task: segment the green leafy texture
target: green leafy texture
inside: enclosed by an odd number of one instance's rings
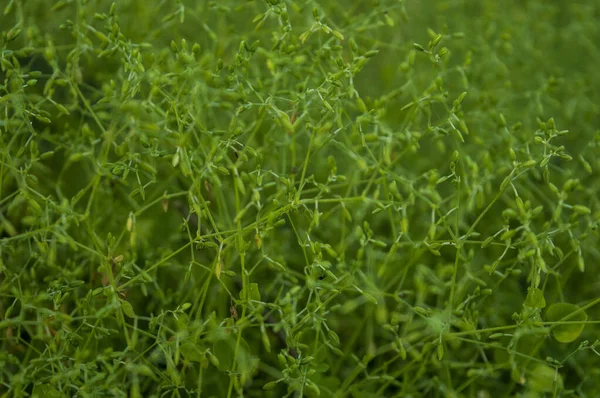
[[[562,321],[563,318],[570,317],[564,321],[570,324],[558,325],[552,327],[552,334],[557,341],[563,343],[569,343],[574,341],[579,337],[583,330],[588,317],[585,311],[580,311],[580,307],[576,305],[567,303],[555,303],[548,307],[546,314],[546,319],[550,322],[557,322]],[[576,315],[569,316],[574,313]]]
[[[240,291],[240,299],[245,300],[247,300],[260,301],[261,299],[260,291],[257,283],[250,283],[247,288],[242,288]]]
[[[46,398],[44,397],[53,398],[63,398],[67,396],[61,392],[51,385],[47,384],[36,384],[33,389],[31,396],[34,398]]]
[[[528,293],[524,303],[524,307],[525,306],[532,308],[541,309],[546,307],[546,302],[544,296],[543,291],[537,288],[528,287]]]
[[[200,346],[191,341],[187,341],[181,345],[181,355],[186,359],[191,362],[196,362],[201,363],[206,360],[207,357],[204,350],[202,350]]]
[[[544,364],[539,363],[534,365],[528,373],[525,385],[530,392],[537,393],[544,393],[561,392],[564,387],[563,377],[556,369]]]
[[[235,369],[239,372],[249,374],[258,362],[258,358],[252,356],[250,348],[246,341],[242,340],[237,348],[237,356],[236,353],[236,341],[232,339],[218,340],[214,345],[213,350],[214,355],[218,360],[218,368],[222,371],[232,371]]]
[[[130,318],[135,318],[135,313],[132,306],[128,301],[122,300],[121,303],[121,308],[124,314]]]
[[[530,394],[599,396],[597,345],[575,348],[546,337],[556,327],[543,312],[544,301],[584,303],[589,320],[578,338],[594,340],[600,333],[600,297],[597,280],[600,215],[600,71],[600,0],[537,0],[502,2],[495,0],[196,1],[192,0],[5,0],[0,8],[0,396],[21,397],[44,388],[40,394],[152,397],[164,396],[275,397],[488,396]],[[534,390],[526,387],[536,364],[549,364],[564,376],[562,393],[550,377],[542,377]],[[571,319],[559,327],[583,324]]]

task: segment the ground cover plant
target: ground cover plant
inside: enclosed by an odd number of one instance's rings
[[[598,262],[600,118],[600,1],[392,0],[303,1],[281,0],[160,1],[156,0],[2,0],[0,24],[0,396],[81,397],[421,397],[597,397],[600,393],[600,283]]]

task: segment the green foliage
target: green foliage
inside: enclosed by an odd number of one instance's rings
[[[563,343],[569,343],[575,341],[579,336],[584,328],[587,317],[586,311],[581,311],[579,307],[573,304],[565,303],[556,303],[549,307],[546,314],[546,318],[551,322],[557,322],[557,326],[553,329],[552,333],[556,340]],[[566,324],[560,324],[563,319],[566,321],[571,319],[572,323]]]
[[[600,147],[599,1],[387,0],[308,1],[6,0],[0,3],[0,259],[0,396],[263,397],[384,397],[599,396],[600,339],[599,225]]]

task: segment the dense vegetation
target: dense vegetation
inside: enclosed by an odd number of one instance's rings
[[[392,0],[229,0],[207,1],[179,0],[2,0],[0,23],[0,396],[89,397],[233,397],[403,397],[600,396],[600,291],[598,242],[600,171],[600,1]]]

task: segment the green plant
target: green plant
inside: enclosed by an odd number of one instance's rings
[[[600,305],[598,266],[600,99],[598,1],[544,2],[365,0],[341,2],[273,0],[240,1],[60,0],[11,0],[3,3],[0,102],[0,393],[4,396],[273,396],[377,397],[382,396],[596,396],[600,390],[598,372]]]

